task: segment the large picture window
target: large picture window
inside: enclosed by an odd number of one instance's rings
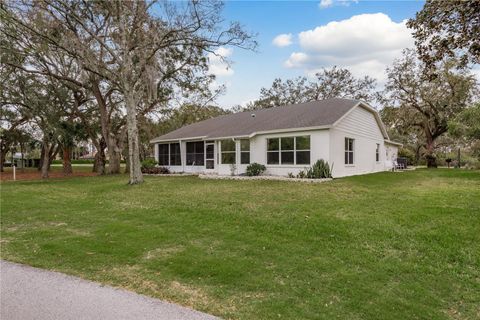
[[[158,147],[158,164],[161,166],[179,166],[181,165],[181,161],[180,144],[178,143],[172,143],[168,144],[159,144]]]
[[[244,140],[240,140],[241,162],[241,164],[250,164],[250,141],[247,139],[242,139]]]
[[[229,139],[227,140],[222,140],[221,143],[221,163],[224,164],[235,164],[236,162],[235,141],[233,140]]]
[[[195,142],[187,142],[186,145],[187,152],[186,153],[186,165],[203,166],[204,164],[204,157],[205,159],[204,150],[204,142],[202,141],[199,141]]]
[[[345,138],[345,164],[348,165],[353,165],[354,163],[354,139],[349,138]]]
[[[297,165],[310,164],[310,136],[298,136],[296,137],[287,137],[267,139],[267,164]]]

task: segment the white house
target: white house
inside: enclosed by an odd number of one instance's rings
[[[388,135],[377,111],[363,101],[346,99],[328,99],[319,101],[225,115],[191,124],[151,140],[155,147],[155,158],[161,166],[167,167],[174,172],[186,172],[228,175],[235,164],[235,175],[244,173],[248,164],[256,162],[265,165],[267,169],[266,174],[279,175],[295,174],[309,166],[319,159],[323,159],[333,166],[333,178],[389,170],[398,153],[398,148],[401,144],[390,141]]]

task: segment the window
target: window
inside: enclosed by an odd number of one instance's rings
[[[278,164],[281,162],[279,162],[280,140],[279,138],[276,138],[272,139],[267,139],[267,164]]]
[[[299,136],[297,137],[287,137],[267,139],[267,164],[297,165],[310,164],[310,136]]]
[[[299,165],[310,164],[310,136],[300,136],[295,138],[296,142],[296,164]]]
[[[181,159],[180,144],[178,143],[173,143],[167,144],[169,143],[165,144],[159,144],[158,147],[158,161],[159,165],[164,166],[169,166],[169,165],[173,166],[177,165],[180,166],[181,164]]]
[[[187,142],[186,145],[187,152],[186,153],[186,164],[188,165],[203,166],[204,164],[204,142],[202,141],[198,141],[196,142]]]
[[[282,164],[294,164],[294,155],[295,151],[294,148],[295,138],[293,137],[288,137],[284,138],[280,138],[281,155],[280,162]]]
[[[379,162],[380,160],[380,153],[379,155],[380,149],[380,144],[376,144],[376,161]]]
[[[236,162],[235,141],[230,139],[228,140],[222,140],[221,143],[221,163],[224,164],[235,164]]]
[[[250,162],[250,141],[247,139],[242,139],[244,140],[240,140],[241,161],[239,162],[242,164],[249,164]]]
[[[349,138],[345,138],[345,163],[346,165],[350,165],[354,164],[354,139]]]

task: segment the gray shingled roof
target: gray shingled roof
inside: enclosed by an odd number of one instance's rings
[[[324,100],[258,110],[225,115],[188,125],[156,138],[151,142],[184,139],[198,137],[203,137],[207,139],[212,139],[224,137],[240,137],[249,136],[257,132],[297,128],[324,126],[332,125],[351,109],[360,102],[359,100],[343,99],[336,98]]]

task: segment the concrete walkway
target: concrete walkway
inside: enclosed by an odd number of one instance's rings
[[[171,320],[175,319],[190,320],[212,320],[218,318],[180,306],[133,293],[125,290],[117,289],[63,274],[44,270],[0,260],[0,319],[4,320],[29,319],[43,320],[70,319],[99,319],[106,320],[133,319],[137,320],[150,319],[161,320],[166,319]]]

